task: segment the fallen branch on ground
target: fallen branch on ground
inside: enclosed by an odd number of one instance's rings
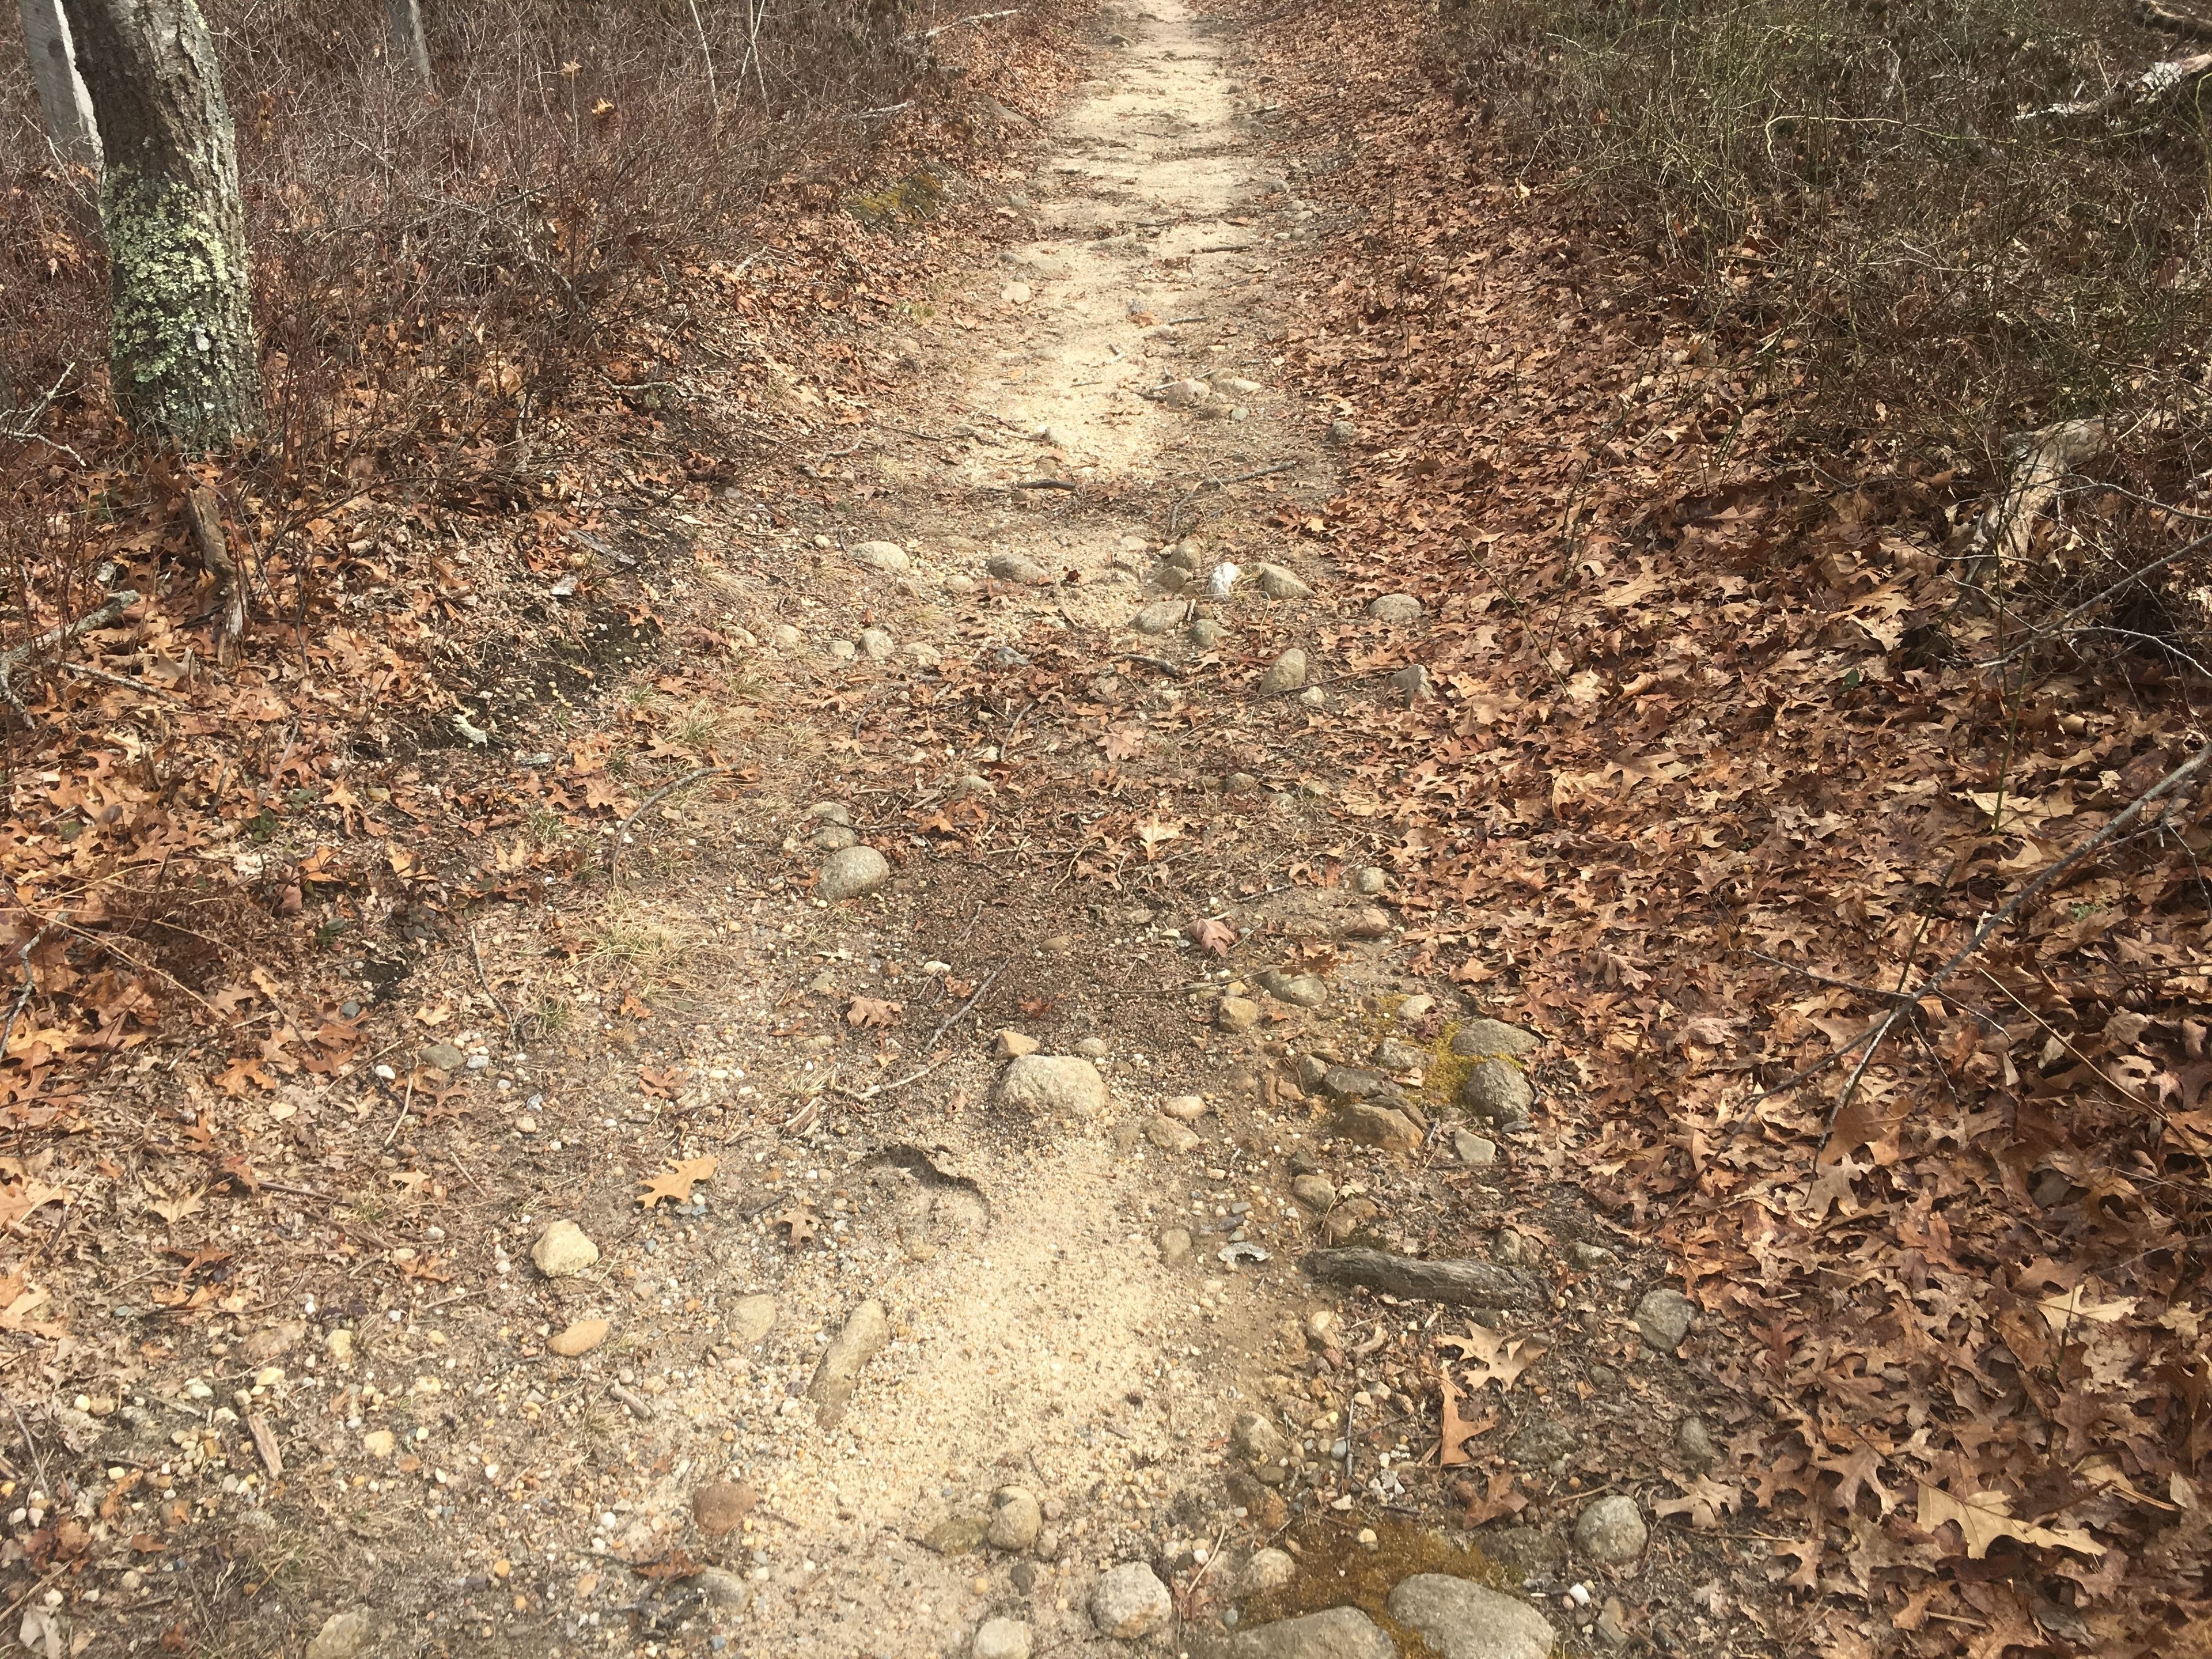
[[[216,623],[215,644],[218,662],[226,659],[229,641],[243,634],[246,617],[246,587],[222,527],[219,505],[213,491],[203,486],[191,489],[185,496],[185,514],[204,567],[216,578]]]
[[[27,710],[15,695],[11,684],[13,673],[24,664],[52,647],[65,643],[85,632],[110,625],[119,618],[124,610],[138,602],[139,596],[134,589],[114,592],[100,607],[73,622],[52,629],[23,644],[0,653],[0,695],[22,718],[27,726],[33,725]]]
[[[1467,1259],[1429,1261],[1365,1249],[1321,1249],[1307,1254],[1300,1265],[1310,1276],[1325,1283],[1370,1288],[1390,1295],[1455,1304],[1498,1307],[1530,1305],[1536,1297],[1534,1285],[1526,1274],[1493,1263]]]
[[[2124,106],[2157,97],[2212,70],[2212,52],[2203,52],[2153,64],[2135,76],[2117,83],[2098,98],[2023,112],[2015,118],[2022,122],[2049,118],[2069,118],[2111,113]]]
[[[2025,434],[2024,447],[2001,499],[1983,514],[1973,532],[1966,568],[1966,582],[1978,587],[1992,565],[2000,570],[2026,560],[2036,523],[2057,497],[2061,483],[2068,474],[2104,453],[2110,437],[2106,423],[2100,418],[2058,422]]]
[[[647,811],[672,793],[706,777],[727,775],[733,769],[726,766],[711,766],[697,769],[683,775],[649,795],[619,827],[609,853],[608,866],[611,878],[617,872],[623,848],[628,843],[629,830]]]
[[[2191,38],[2212,38],[2212,20],[2192,14],[2179,11],[2155,0],[2141,0],[2139,13],[2141,20],[2146,27],[2162,29]]]

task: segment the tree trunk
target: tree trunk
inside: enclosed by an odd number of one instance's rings
[[[194,0],[64,0],[81,74],[89,93],[105,154],[100,210],[110,262],[112,386],[117,408],[136,428],[197,453],[217,448],[259,429],[262,410],[234,131],[210,34]]]
[[[386,0],[390,49],[395,64],[403,67],[427,90],[433,89],[434,81],[419,0]]]
[[[69,25],[58,0],[18,0],[27,52],[47,134],[59,156],[68,165],[98,170],[100,164],[100,147],[88,94],[75,65]]]

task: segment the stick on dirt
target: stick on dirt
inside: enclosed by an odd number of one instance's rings
[[[1499,1307],[1531,1305],[1536,1297],[1535,1285],[1525,1274],[1493,1263],[1466,1259],[1434,1261],[1402,1256],[1364,1248],[1316,1250],[1304,1257],[1301,1266],[1310,1277],[1325,1283],[1365,1287],[1396,1296],[1454,1304]]]

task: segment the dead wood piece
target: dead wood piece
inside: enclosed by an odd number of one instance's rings
[[[137,604],[140,596],[133,590],[123,589],[111,594],[100,606],[72,622],[51,629],[22,644],[0,653],[0,695],[30,725],[33,723],[12,688],[12,674],[26,663],[55,646],[63,645],[83,633],[112,625],[130,605]]]
[[[213,491],[203,486],[188,490],[185,499],[185,511],[203,564],[216,577],[216,648],[219,660],[227,653],[228,642],[243,634],[246,617],[246,591],[236,562],[230,550],[222,526],[219,505]]]
[[[2212,70],[2212,52],[2201,52],[2154,64],[2135,76],[2118,82],[2099,97],[2021,112],[2015,118],[2023,122],[2057,118],[2061,119],[2112,114],[2129,106],[2154,99]]]
[[[1530,1305],[1536,1298],[1536,1286],[1526,1274],[1493,1263],[1465,1259],[1430,1261],[1364,1249],[1322,1249],[1307,1254],[1301,1265],[1308,1274],[1321,1282],[1368,1288],[1403,1297],[1463,1305],[1513,1307]]]
[[[2091,418],[2059,422],[2025,434],[2020,453],[2002,499],[1984,514],[1974,532],[1965,576],[1970,586],[1982,586],[1990,572],[2026,560],[2036,523],[2056,500],[2065,477],[2104,453],[2111,434],[2104,420]]]
[[[2212,18],[2176,9],[2154,0],[2142,0],[2139,9],[2140,18],[2145,26],[2197,39],[2212,38]]]

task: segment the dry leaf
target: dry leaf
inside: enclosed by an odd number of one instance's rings
[[[656,1097],[672,1100],[688,1079],[688,1073],[672,1066],[657,1073],[647,1066],[641,1066],[638,1074],[641,1086],[645,1092]]]
[[[1532,1338],[1506,1339],[1502,1334],[1471,1322],[1465,1335],[1438,1337],[1438,1347],[1457,1349],[1463,1362],[1468,1364],[1468,1379],[1471,1387],[1478,1389],[1489,1382],[1497,1381],[1502,1390],[1510,1389],[1525,1371],[1548,1352],[1548,1347]]]
[[[1198,921],[1190,931],[1195,943],[1215,956],[1224,957],[1235,947],[1240,937],[1235,927],[1225,920],[1209,918]]]
[[[27,1178],[19,1183],[0,1184],[0,1231],[12,1231],[26,1217],[37,1209],[51,1202],[71,1202],[74,1196],[69,1189]]]
[[[1110,730],[1103,742],[1103,753],[1109,761],[1119,763],[1133,759],[1143,752],[1146,735],[1141,727],[1121,727]]]
[[[1164,820],[1154,813],[1135,825],[1135,834],[1144,846],[1147,861],[1154,860],[1158,855],[1158,848],[1182,836],[1184,819]]]
[[[712,1155],[678,1162],[647,1181],[639,1200],[648,1211],[664,1198],[679,1205],[690,1202],[695,1185],[713,1178],[719,1160]]]
[[[770,1218],[770,1227],[787,1229],[787,1242],[791,1249],[797,1249],[815,1237],[819,1229],[815,1218],[805,1205],[794,1204]]]
[[[852,1000],[846,1015],[848,1024],[854,1027],[890,1027],[896,1023],[902,1009],[902,1003],[856,994]]]
[[[1737,1512],[1742,1507],[1743,1495],[1739,1486],[1702,1475],[1689,1482],[1682,1497],[1655,1502],[1652,1506],[1654,1515],[1662,1518],[1677,1515],[1687,1515],[1692,1529],[1707,1532],[1719,1528],[1723,1515]]]
[[[2102,1555],[2105,1547],[2081,1529],[2043,1528],[2016,1520],[2009,1515],[2009,1500],[2000,1492],[1974,1492],[1958,1497],[1923,1482],[1919,1485],[1918,1526],[1930,1534],[1947,1522],[1958,1524],[1970,1559],[1984,1559],[1992,1541],[2008,1537],[2034,1547],[2060,1547],[2090,1555]]]
[[[1473,1461],[1464,1448],[1467,1441],[1494,1426],[1496,1418],[1490,1413],[1470,1423],[1458,1414],[1459,1396],[1448,1375],[1439,1378],[1441,1399],[1440,1437],[1438,1453],[1439,1467],[1448,1468],[1466,1465]]]
[[[146,1209],[159,1216],[173,1227],[189,1216],[200,1212],[204,1207],[203,1196],[204,1188],[170,1199],[159,1200],[149,1197],[146,1202]]]

